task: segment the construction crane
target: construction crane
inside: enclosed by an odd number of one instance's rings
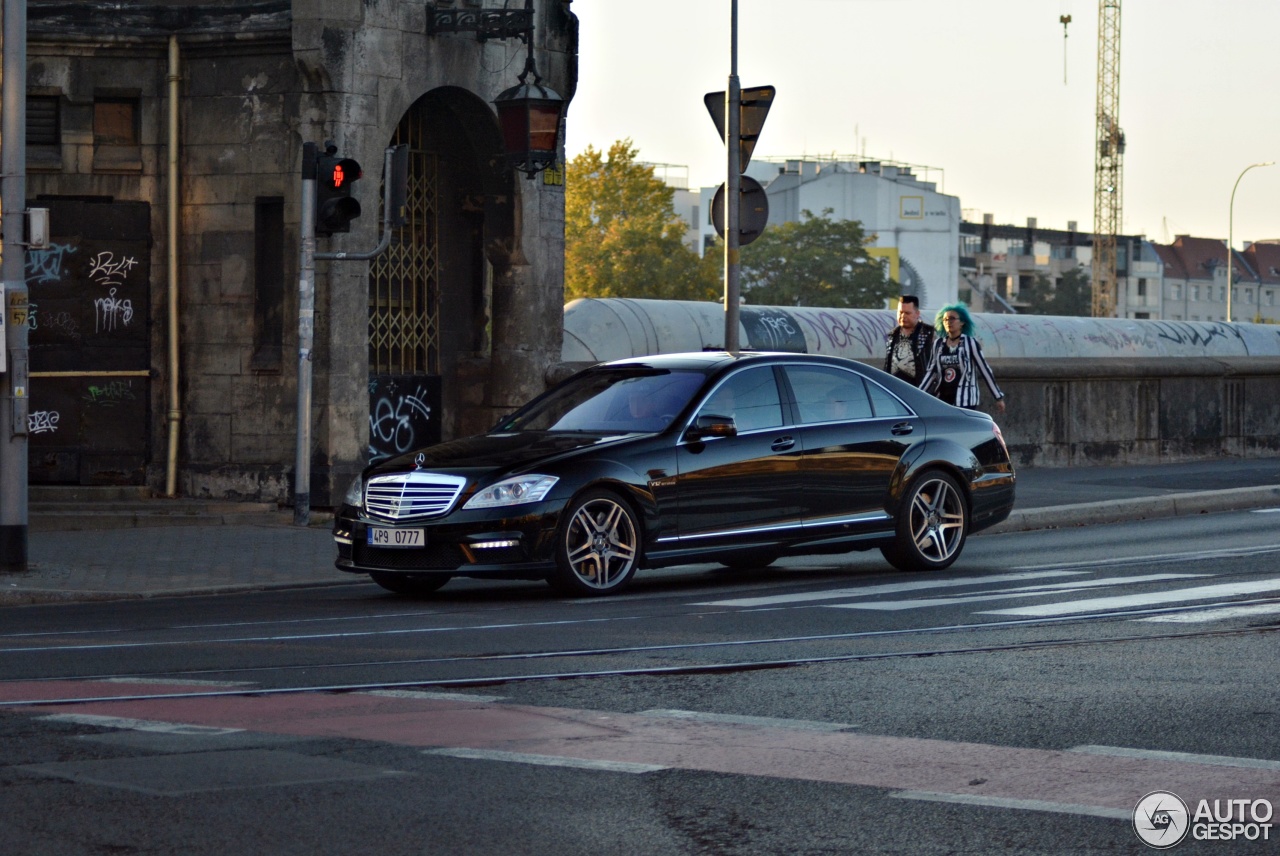
[[[1117,266],[1116,237],[1120,228],[1123,204],[1122,165],[1126,139],[1119,123],[1119,98],[1121,0],[1099,0],[1096,134],[1092,278],[1092,316],[1097,317],[1114,317],[1116,306]]]

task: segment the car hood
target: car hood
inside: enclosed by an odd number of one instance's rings
[[[416,469],[506,469],[532,465],[584,449],[616,444],[639,435],[594,434],[559,432],[518,432],[478,435],[434,445],[380,462],[369,469],[367,475]]]

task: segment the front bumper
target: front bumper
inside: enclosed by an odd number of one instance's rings
[[[372,517],[352,506],[343,506],[335,517],[333,534],[338,554],[335,564],[338,569],[353,573],[382,572],[527,579],[541,579],[555,567],[555,534],[564,502],[542,502],[525,506],[477,511],[456,511],[441,518],[389,521]],[[426,540],[422,546],[406,548],[372,546],[367,539],[370,526],[394,529],[422,529]]]

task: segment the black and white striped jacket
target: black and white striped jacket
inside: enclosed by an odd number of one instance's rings
[[[997,385],[992,371],[983,354],[980,343],[971,336],[962,334],[958,348],[960,359],[960,375],[957,390],[956,407],[976,408],[980,401],[978,378],[979,373],[997,401],[1005,397]],[[934,343],[926,371],[919,388],[931,394],[936,394],[942,378],[942,369],[939,361],[945,347],[945,336],[938,336]]]

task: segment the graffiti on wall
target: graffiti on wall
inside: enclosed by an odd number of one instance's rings
[[[370,379],[369,440],[368,454],[370,462],[405,453],[413,449],[439,442],[441,437],[440,418],[441,378],[433,376],[377,376]]]
[[[67,256],[76,253],[78,248],[71,244],[50,244],[46,249],[28,249],[25,258],[25,278],[28,286],[39,283],[58,282],[62,280]]]
[[[841,310],[806,308],[797,308],[794,312],[797,317],[808,329],[816,341],[815,352],[832,352],[855,358],[874,358],[883,354],[884,338],[896,323],[894,313],[887,311],[863,310]]]
[[[773,307],[757,307],[741,306],[739,319],[747,335],[748,347],[760,350],[787,351],[803,353],[807,351],[806,341],[800,325],[787,311]]]

